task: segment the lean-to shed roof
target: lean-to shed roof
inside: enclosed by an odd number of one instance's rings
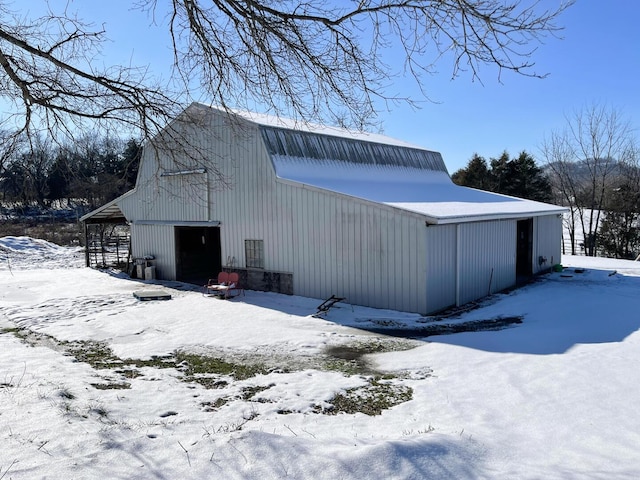
[[[124,194],[94,210],[86,214],[79,219],[81,222],[90,223],[125,223],[126,220],[125,216],[121,210],[119,204],[121,200],[133,194],[135,190],[130,190]]]

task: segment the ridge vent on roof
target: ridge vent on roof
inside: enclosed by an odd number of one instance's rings
[[[260,129],[268,151],[270,155],[321,160],[330,160],[356,164],[386,165],[444,172],[448,173],[440,153],[422,149],[338,136],[261,125]]]

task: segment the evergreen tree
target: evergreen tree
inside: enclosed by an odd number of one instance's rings
[[[490,168],[484,158],[475,153],[465,168],[458,170],[452,175],[452,179],[456,184],[522,198],[544,202],[550,202],[552,191],[550,181],[543,169],[537,166],[533,157],[524,151],[516,158],[511,159],[505,150],[501,156],[490,160]]]
[[[510,164],[509,154],[505,150],[498,159],[494,158],[490,159],[490,169],[489,173],[491,178],[490,185],[490,190],[493,192],[509,195],[514,195],[510,186],[510,184],[513,180],[513,172],[514,170]]]
[[[475,153],[468,163],[466,167],[455,172],[451,177],[456,184],[478,189],[485,190],[490,189],[490,176],[487,161],[482,157]]]
[[[496,191],[500,193],[522,198],[543,202],[550,202],[552,197],[552,190],[550,181],[543,169],[537,166],[533,157],[523,150],[518,157],[510,160],[506,151],[501,157],[497,167],[492,169],[494,176],[500,174],[500,181],[496,183]]]

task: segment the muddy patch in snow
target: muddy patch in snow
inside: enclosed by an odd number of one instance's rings
[[[446,323],[434,322],[428,325],[414,326],[407,325],[403,326],[392,325],[388,326],[382,326],[376,323],[369,325],[359,324],[358,328],[374,333],[389,336],[410,339],[423,339],[431,336],[452,334],[466,332],[495,331],[513,327],[514,325],[523,324],[523,316],[509,316],[453,323]]]

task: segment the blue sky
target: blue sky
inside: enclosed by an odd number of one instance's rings
[[[548,37],[532,56],[536,73],[549,73],[546,79],[524,77],[505,72],[499,81],[495,68],[484,68],[481,73],[481,83],[464,74],[451,81],[451,64],[444,61],[436,65],[439,73],[426,79],[427,92],[433,102],[424,102],[417,111],[406,105],[395,107],[381,116],[383,133],[442,153],[450,173],[466,165],[473,154],[477,153],[487,158],[498,157],[505,149],[514,157],[523,149],[537,157],[545,136],[566,126],[566,115],[595,103],[618,109],[636,128],[640,123],[640,32],[637,23],[640,16],[640,0],[610,0],[603,2],[592,0],[577,0],[576,4],[565,12],[558,23],[566,28],[559,34],[562,38]],[[149,64],[153,72],[163,71],[172,59],[165,29],[149,28],[149,19],[129,10],[131,1],[113,0],[108,2],[91,2],[90,10],[84,2],[70,1],[70,9],[79,11],[81,17],[104,24],[111,42],[104,47],[105,63]],[[421,95],[416,86],[407,80],[398,79],[392,91],[421,100]],[[542,0],[542,4],[553,8],[561,0]],[[59,0],[51,0],[52,6],[67,4]],[[28,8],[39,9],[43,6],[38,2]]]
[[[450,173],[464,166],[475,152],[486,158],[497,157],[506,149],[513,157],[524,149],[538,159],[543,140],[551,131],[560,130],[567,124],[566,116],[595,103],[617,109],[636,127],[640,126],[640,31],[637,24],[640,17],[640,2],[636,0],[610,0],[606,2],[591,0],[578,0],[574,6],[566,11],[559,21],[565,28],[560,39],[549,37],[534,55],[537,72],[550,74],[545,79],[527,78],[508,74],[503,76],[501,84],[489,73],[483,77],[483,86],[465,77],[450,81],[447,75],[433,77],[431,95],[439,104],[426,105],[418,112],[404,107],[387,114],[384,123],[386,133],[441,152]],[[446,67],[441,64],[441,71],[445,73]]]

